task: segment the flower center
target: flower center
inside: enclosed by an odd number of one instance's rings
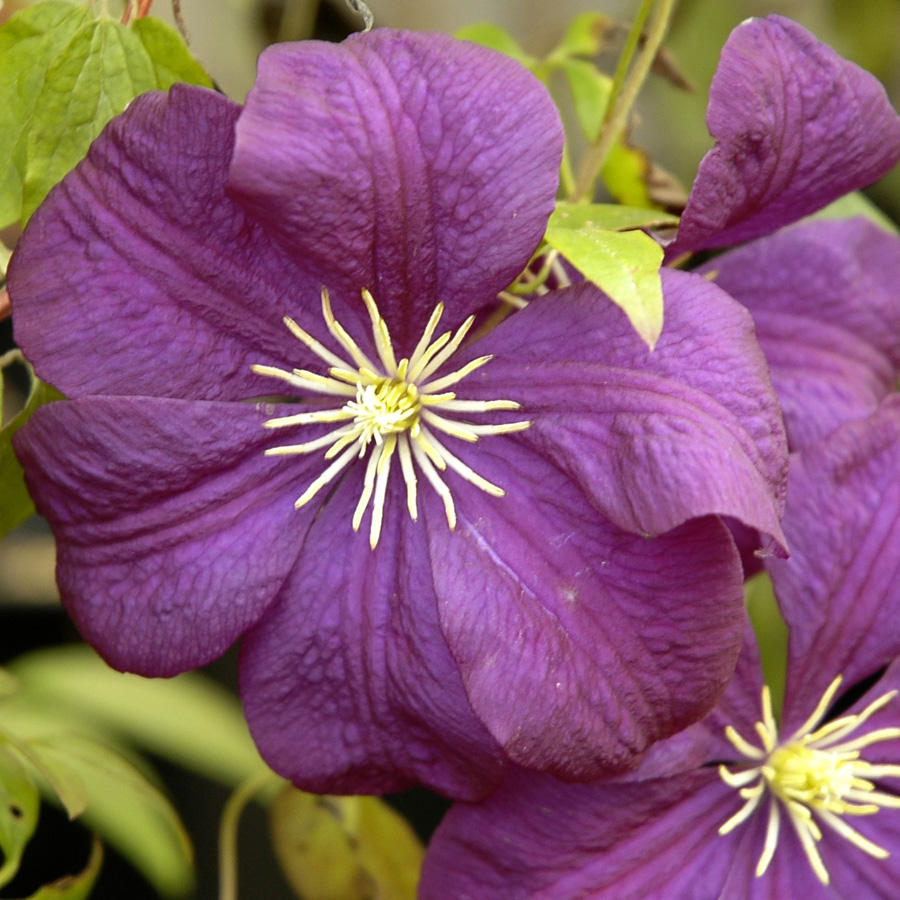
[[[346,410],[354,414],[354,423],[367,434],[366,443],[373,439],[379,444],[387,433],[398,433],[418,426],[421,405],[416,386],[396,378],[379,377],[371,384],[358,383],[356,399],[346,404]]]
[[[738,789],[745,805],[719,828],[719,834],[727,834],[751,816],[767,793],[771,796],[764,849],[756,869],[757,877],[765,873],[777,848],[782,811],[786,814],[796,832],[813,870],[823,884],[828,884],[830,879],[816,844],[822,839],[821,823],[874,858],[888,858],[888,851],[866,838],[844,820],[843,816],[862,816],[875,814],[882,808],[900,809],[900,797],[879,791],[872,779],[900,777],[900,766],[873,764],[861,758],[861,750],[876,743],[900,737],[900,728],[882,728],[847,739],[875,713],[895,698],[897,691],[890,691],[869,704],[862,712],[833,720],[813,730],[830,706],[842,680],[839,675],[831,684],[806,722],[787,741],[779,742],[768,686],[762,689],[763,719],[754,726],[762,744],[761,749],[748,742],[731,725],[726,730],[726,736],[735,748],[752,763],[751,767],[732,771],[721,765],[718,772],[727,785]]]
[[[392,460],[396,452],[406,487],[408,512],[417,521],[417,470],[442,499],[449,528],[456,527],[456,509],[451,492],[440,473],[450,469],[480,489],[495,496],[503,496],[503,489],[479,475],[447,448],[436,432],[473,444],[485,435],[504,434],[529,428],[531,421],[479,425],[455,418],[456,414],[520,409],[518,402],[508,400],[476,401],[458,400],[456,392],[446,390],[491,360],[490,356],[480,357],[438,378],[436,374],[459,348],[475,319],[471,316],[455,331],[433,338],[443,311],[443,304],[437,305],[412,355],[397,362],[388,330],[369,291],[361,291],[371,321],[378,362],[369,358],[334,317],[327,290],[322,290],[322,309],[327,328],[348,359],[339,357],[286,316],[284,321],[291,333],[330,367],[327,376],[300,369],[289,371],[266,365],[252,365],[254,373],[280,379],[303,391],[340,398],[340,406],[271,419],[264,423],[267,429],[337,423],[338,427],[310,441],[267,449],[266,455],[308,454],[323,449],[327,466],[295,502],[296,509],[305,505],[355,460],[368,456],[362,491],[351,524],[357,531],[371,502],[370,545],[374,550],[380,537],[387,484]]]

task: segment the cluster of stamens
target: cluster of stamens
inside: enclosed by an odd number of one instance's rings
[[[362,491],[351,523],[357,531],[371,502],[370,545],[374,550],[381,532],[386,491],[393,456],[397,455],[406,488],[407,507],[412,520],[417,520],[417,470],[421,472],[443,502],[449,528],[456,526],[456,509],[450,490],[440,473],[450,469],[485,492],[500,497],[505,491],[476,473],[445,446],[436,431],[470,443],[485,435],[510,433],[530,427],[530,421],[480,425],[446,417],[444,413],[466,414],[519,409],[521,405],[511,400],[461,401],[450,388],[492,359],[489,355],[476,358],[457,370],[435,377],[463,342],[475,319],[471,316],[455,331],[433,338],[443,311],[442,303],[435,308],[412,355],[397,362],[388,328],[368,290],[361,293],[370,316],[378,363],[369,358],[334,317],[327,290],[322,290],[322,312],[330,334],[349,357],[344,361],[288,317],[283,320],[291,333],[330,367],[326,376],[298,368],[290,371],[264,365],[252,365],[255,373],[280,379],[303,391],[342,398],[340,406],[269,419],[264,426],[272,429],[334,422],[339,426],[314,440],[267,449],[265,454],[274,456],[312,453],[325,448],[324,459],[330,463],[295,502],[296,509],[305,505],[354,461],[369,454]]]
[[[900,778],[900,766],[872,764],[860,758],[861,750],[876,743],[900,738],[900,728],[883,728],[851,737],[872,715],[894,699],[898,691],[890,691],[869,704],[862,712],[834,719],[813,730],[826,713],[841,683],[840,675],[832,682],[814,711],[789,739],[780,742],[768,686],[762,692],[763,719],[754,726],[763,747],[754,746],[729,725],[725,734],[736,750],[753,763],[752,767],[732,771],[721,765],[718,772],[728,785],[737,789],[746,804],[720,827],[719,833],[724,835],[748,819],[756,811],[766,793],[770,795],[767,827],[763,851],[756,869],[756,876],[764,874],[772,860],[778,843],[782,811],[786,814],[798,837],[813,870],[823,884],[829,884],[829,875],[817,846],[822,837],[821,825],[825,825],[863,851],[876,858],[888,858],[888,851],[865,837],[841,817],[873,815],[883,808],[900,809],[900,797],[877,790],[873,779]]]

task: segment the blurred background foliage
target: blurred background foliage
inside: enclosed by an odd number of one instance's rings
[[[80,643],[59,604],[53,578],[54,554],[51,538],[40,521],[32,518],[0,542],[0,666],[8,666],[15,678],[0,682],[0,768],[14,769],[27,814],[32,799],[16,761],[2,747],[5,731],[33,744],[49,760],[47,721],[62,723],[86,742],[97,738],[114,747],[132,769],[107,761],[120,775],[121,792],[98,800],[98,818],[73,826],[58,807],[44,802],[36,835],[26,846],[20,875],[0,892],[0,897],[31,897],[47,881],[82,870],[93,881],[98,860],[90,834],[115,829],[116,813],[138,818],[139,801],[126,799],[129,789],[153,807],[152,790],[171,798],[174,820],[163,806],[131,843],[108,847],[93,897],[139,900],[160,895],[218,897],[218,823],[232,790],[260,768],[235,700],[235,651],[209,668],[203,681],[197,675],[169,682],[147,682],[109,672]],[[900,0],[680,0],[669,34],[664,76],[652,78],[640,100],[629,138],[687,190],[710,141],[704,123],[707,93],[720,50],[731,29],[747,17],[778,13],[795,19],[843,54],[876,74],[900,108]],[[241,101],[253,84],[256,56],[267,43],[313,37],[337,41],[360,25],[342,0],[181,0],[181,12],[193,52],[225,93]],[[387,815],[378,809],[286,795],[274,803],[274,832],[285,838],[273,851],[264,809],[250,806],[240,829],[240,896],[278,900],[309,891],[306,860],[283,856],[299,822],[316,823],[316,834],[337,834],[363,854],[342,847],[345,874],[356,866],[372,879],[365,835],[398,828],[394,842],[415,866],[419,845],[395,821],[372,830],[372,819]],[[491,21],[508,31],[528,53],[541,58],[556,45],[571,20],[581,12],[601,12],[627,25],[639,4],[635,0],[444,0],[369,0],[378,25],[455,32],[476,22]],[[444,802],[418,790],[390,800],[411,819],[420,836],[426,838],[444,809]],[[28,372],[22,366],[4,371],[10,381],[4,394],[4,424],[17,412],[28,389]],[[871,191],[871,198],[896,220],[900,217],[900,171],[896,170]],[[757,582],[752,590],[754,609],[771,609],[770,593]],[[67,783],[71,793],[90,789],[89,765]],[[152,13],[176,23],[170,0],[155,0]],[[13,345],[9,319],[0,322],[0,355]],[[405,897],[411,889],[404,872],[385,875]],[[0,23],[27,2],[8,0],[0,11]],[[615,47],[601,61],[610,72],[615,64]],[[7,247],[15,244],[15,228],[0,234]],[[0,848],[13,846],[17,836],[0,834]],[[185,849],[181,822],[194,847]]]

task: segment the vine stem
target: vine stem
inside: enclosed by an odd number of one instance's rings
[[[270,770],[266,769],[249,778],[232,793],[225,804],[220,822],[218,847],[219,851],[219,900],[238,900],[238,830],[240,818],[249,801],[268,784],[280,778]]]
[[[595,182],[611,149],[624,131],[631,110],[666,34],[676,0],[644,0],[630,33],[617,70],[606,115],[597,139],[588,150],[582,163],[570,201],[577,202],[592,194]],[[629,74],[624,74],[639,42],[644,23],[650,17],[644,42]]]

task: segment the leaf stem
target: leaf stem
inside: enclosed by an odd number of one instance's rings
[[[271,770],[266,769],[250,777],[238,786],[228,799],[223,810],[219,831],[219,900],[238,900],[238,830],[240,818],[249,801],[269,783],[279,778]]]
[[[603,124],[596,140],[588,150],[582,163],[574,190],[569,199],[574,203],[592,195],[595,183],[610,151],[624,130],[631,110],[663,41],[677,0],[644,0],[630,32],[615,77]],[[629,74],[625,75],[637,47],[648,15],[650,19],[644,42]]]

